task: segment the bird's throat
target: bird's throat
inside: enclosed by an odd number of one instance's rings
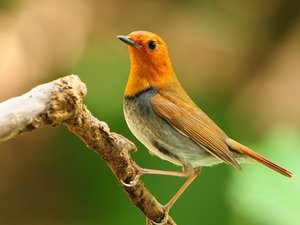
[[[152,86],[158,89],[166,83],[174,79],[175,75],[173,69],[169,60],[162,60],[157,62],[156,60],[152,61],[144,60],[145,62],[139,58],[131,56],[131,67],[129,77],[125,91],[125,96],[133,96],[147,89]]]
[[[128,81],[125,90],[125,94],[124,92],[125,97],[130,97],[134,96],[139,93],[143,91],[144,90],[148,89],[150,86],[150,84],[147,79],[145,79],[142,75],[138,75],[135,73],[130,73]]]

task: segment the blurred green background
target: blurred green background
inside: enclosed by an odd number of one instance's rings
[[[204,168],[201,175],[175,204],[170,213],[178,224],[233,225],[300,225],[300,163],[300,66],[300,1],[277,0],[249,1],[228,0],[178,1],[67,0],[63,1],[55,0],[0,0],[0,101],[22,94],[36,85],[71,73],[78,74],[87,85],[88,91],[85,103],[95,116],[108,123],[112,130],[127,137],[137,145],[138,151],[131,156],[143,167],[177,170],[181,169],[150,155],[147,150],[135,139],[126,126],[122,111],[122,97],[129,70],[129,60],[126,46],[115,37],[120,34],[127,34],[135,30],[149,30],[162,36],[167,43],[176,73],[185,88],[195,101],[209,115],[231,136],[294,172],[296,177],[290,180],[277,174],[258,164],[244,165],[242,173],[226,165]],[[144,224],[145,218],[130,202],[104,161],[91,151],[75,136],[64,127],[43,129],[0,144],[0,225],[87,225]],[[153,176],[142,176],[146,184],[161,203],[166,203],[184,181],[180,178]]]

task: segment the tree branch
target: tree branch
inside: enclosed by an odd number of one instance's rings
[[[69,130],[82,139],[87,145],[91,149],[103,158],[116,176],[122,187],[134,204],[150,219],[157,222],[161,222],[164,217],[164,210],[162,206],[149,191],[140,179],[134,187],[127,187],[123,185],[121,181],[128,182],[135,178],[137,171],[131,158],[129,152],[137,150],[135,145],[124,137],[116,133],[110,131],[108,125],[94,117],[83,103],[83,99],[87,92],[86,85],[75,75],[70,75],[48,83],[40,85],[23,95],[0,103],[0,141],[5,141],[15,137],[23,133],[29,132],[47,125],[56,126],[61,124],[65,124]],[[170,216],[166,224],[172,225],[176,224]]]

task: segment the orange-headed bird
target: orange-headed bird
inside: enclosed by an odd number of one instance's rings
[[[138,168],[140,174],[128,186],[133,186],[142,174],[157,174],[186,177],[189,178],[169,202],[165,206],[166,218],[171,207],[178,198],[189,185],[198,175],[201,167],[208,166],[224,162],[236,168],[240,168],[240,163],[250,161],[253,159],[281,174],[288,177],[292,177],[292,173],[267,159],[247,147],[228,137],[191,99],[182,87],[176,76],[171,63],[166,44],[160,37],[153,33],[145,31],[135,31],[126,36],[121,35],[117,37],[128,45],[131,64],[129,77],[124,95],[124,113],[127,124],[132,132],[151,152],[163,159],[183,167],[182,172],[154,170],[150,169]]]

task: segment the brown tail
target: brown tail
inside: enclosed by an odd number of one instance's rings
[[[293,174],[289,171],[272,162],[264,157],[255,152],[249,148],[229,138],[227,140],[226,138],[226,143],[230,149],[231,149],[242,154],[246,155],[255,160],[261,163],[275,171],[285,176],[289,177],[293,177]]]

